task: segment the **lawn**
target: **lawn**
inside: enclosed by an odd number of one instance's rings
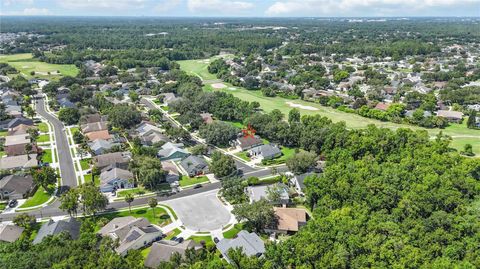
[[[142,256],[144,259],[147,258],[147,257],[151,250],[151,246],[150,246],[148,247],[147,247],[141,250],[141,252],[140,252]],[[142,264],[143,266],[143,263]]]
[[[224,121],[235,127],[240,128],[238,129],[243,129],[245,127],[243,123],[239,122],[229,121]]]
[[[231,239],[229,238],[234,238],[242,229],[242,224],[238,224],[240,223],[236,224],[232,228],[228,230],[223,233],[224,238]]]
[[[282,155],[279,157],[274,159],[268,160],[262,160],[262,164],[267,165],[281,164],[286,162],[286,160],[293,156],[295,153],[296,148],[281,147],[281,149]]]
[[[50,140],[50,136],[51,135],[46,134],[38,136],[37,141],[39,143],[45,142],[49,142]]]
[[[180,186],[183,187],[189,186],[209,181],[209,179],[205,176],[194,177],[182,176],[180,181],[179,182]]]
[[[50,149],[45,149],[43,152],[42,158],[42,162],[47,163],[52,163],[53,161],[52,154],[52,150]]]
[[[248,156],[246,151],[242,151],[234,154],[238,157],[239,157],[244,160],[248,162],[249,161],[251,160],[249,156]]]
[[[7,204],[5,203],[0,203],[0,211],[4,210],[6,208]]]
[[[85,182],[92,182],[92,174],[88,174],[84,175],[84,178]],[[94,177],[94,182],[95,186],[100,186],[100,175],[99,177],[98,175]]]
[[[192,236],[189,238],[187,239],[190,239],[196,242],[197,243],[201,243],[199,242],[203,241],[207,244],[208,243],[213,243],[212,237],[209,235],[205,235],[207,236]]]
[[[78,131],[79,131],[79,128],[77,127],[71,127],[70,130],[72,134],[72,135]]]
[[[175,229],[168,233],[167,232],[167,237],[166,235],[165,240],[169,240],[175,236],[176,236],[181,233],[181,230],[177,228],[175,228]]]
[[[453,140],[452,146],[462,151],[464,143],[463,138],[473,138],[480,137],[480,130],[468,129],[465,124],[454,124],[442,130],[438,129],[428,129],[416,126],[404,124],[399,124],[391,122],[383,122],[378,120],[366,118],[355,114],[343,112],[333,108],[323,106],[317,103],[300,100],[292,100],[280,97],[264,97],[260,90],[254,91],[239,87],[234,87],[230,84],[224,83],[228,87],[223,89],[217,90],[230,93],[242,100],[259,102],[261,107],[265,112],[269,112],[275,109],[278,109],[287,116],[293,105],[297,106],[302,115],[313,115],[318,114],[329,118],[334,122],[344,121],[347,127],[353,129],[364,128],[371,124],[381,127],[392,129],[405,128],[409,128],[413,130],[427,130],[430,136],[435,136],[441,131],[446,135],[452,136]],[[207,80],[213,77],[206,69],[208,65],[207,61],[197,60],[190,60],[188,61],[180,61],[180,68],[187,72],[195,74]],[[477,139],[471,143],[474,148],[474,152],[480,156],[480,139]],[[210,91],[214,90],[208,82],[204,87],[204,90]]]
[[[161,110],[162,108],[163,110],[168,112],[169,110],[169,106],[161,106]]]
[[[7,154],[3,151],[0,151],[0,157],[2,157]]]
[[[81,169],[84,170],[86,170],[90,168],[90,163],[91,159],[89,157],[88,159],[84,159],[80,160]]]
[[[40,132],[45,133],[49,131],[48,124],[43,122],[42,122],[37,125],[39,126],[37,126]]]
[[[28,198],[26,202],[20,206],[20,208],[24,208],[36,206],[40,205],[48,201],[50,197],[50,194],[45,191],[43,187],[39,187],[35,193],[32,197]]]
[[[21,53],[23,54],[3,55],[0,56],[0,62],[7,63],[15,68],[19,71],[21,75],[28,79],[35,77],[35,78],[54,79],[58,79],[64,76],[76,76],[79,72],[78,68],[74,65],[51,64],[43,62],[38,61],[37,59],[33,59],[31,53]],[[32,77],[31,73],[33,70],[35,73]]]
[[[136,218],[144,217],[153,224],[163,226],[171,223],[171,219],[167,212],[163,209],[158,206],[155,210],[155,218],[153,213],[153,209],[151,208],[132,209],[131,212],[128,210],[110,213],[100,215],[102,218],[106,218],[110,220],[119,217],[132,216]]]
[[[4,130],[6,131],[0,131],[0,137],[4,137],[7,136],[8,132],[9,131]]]
[[[142,187],[138,187],[138,188],[129,189],[125,190],[121,190],[117,192],[117,197],[124,197],[128,194],[138,195],[142,195],[148,192],[149,192]]]

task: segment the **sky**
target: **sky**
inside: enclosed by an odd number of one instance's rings
[[[163,17],[167,16],[184,17],[404,17],[447,16],[451,17],[460,16],[480,17],[480,0],[259,0],[255,1],[251,0],[0,0],[0,15],[19,15],[30,16],[43,15],[66,16],[156,16]]]

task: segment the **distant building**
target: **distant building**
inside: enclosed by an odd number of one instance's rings
[[[463,117],[464,114],[462,112],[445,110],[439,110],[435,113],[437,113],[437,116],[442,117],[446,119],[451,122],[454,122],[459,123],[462,121]]]

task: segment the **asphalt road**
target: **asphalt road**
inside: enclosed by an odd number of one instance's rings
[[[64,124],[55,116],[47,112],[45,106],[45,102],[43,98],[36,98],[36,107],[37,113],[49,121],[53,126],[55,135],[56,145],[55,147],[58,153],[60,173],[62,180],[62,187],[69,187],[71,188],[77,186],[77,178],[75,172],[73,160],[71,155],[67,137]]]

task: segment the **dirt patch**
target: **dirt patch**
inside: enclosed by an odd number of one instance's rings
[[[218,89],[222,89],[228,87],[224,84],[222,83],[215,83],[211,85],[213,87],[211,88]]]
[[[316,111],[319,109],[311,106],[307,106],[293,103],[294,102],[286,102],[290,107],[303,109],[306,110]]]

